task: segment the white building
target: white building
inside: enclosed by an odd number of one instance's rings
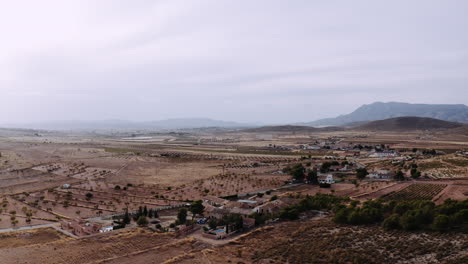
[[[108,226],[100,228],[99,232],[101,233],[108,232],[112,231],[113,230],[113,226]]]
[[[319,183],[326,184],[330,184],[334,183],[333,175],[332,174],[328,174],[325,178],[319,178]]]

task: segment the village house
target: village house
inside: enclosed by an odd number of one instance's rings
[[[61,224],[61,228],[68,231],[77,236],[85,236],[98,233],[100,232],[102,226],[96,223],[89,222],[85,220],[80,219],[76,219],[74,220],[70,220],[62,221]]]
[[[393,157],[391,158],[399,156],[399,154],[393,151],[383,151],[381,152],[373,152],[368,156],[371,157],[384,158]]]
[[[276,200],[272,201],[256,207],[253,210],[253,211],[261,214],[271,214],[279,212],[282,209],[288,206],[289,205],[280,200]]]
[[[319,183],[324,184],[330,184],[334,183],[333,175],[331,174],[329,174],[325,176],[320,176],[318,177]]]
[[[101,233],[113,231],[113,226],[107,226],[100,228],[99,232]]]
[[[216,207],[209,205],[205,205],[205,211],[204,213],[205,217],[210,218],[220,219],[224,216],[230,213],[230,212],[228,209]]]
[[[393,173],[388,170],[382,169],[381,170],[377,170],[372,172],[367,175],[368,178],[375,179],[389,179],[393,178]]]
[[[224,199],[217,197],[209,195],[210,196],[206,196],[204,200],[205,202],[206,203],[211,205],[214,206],[218,207],[223,205],[227,203],[228,201]]]

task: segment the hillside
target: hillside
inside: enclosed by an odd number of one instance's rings
[[[318,128],[306,126],[282,125],[284,126],[265,126],[261,127],[242,130],[242,132],[256,133],[269,132],[324,132],[339,131],[343,131],[344,129],[345,128],[337,127],[328,127]]]
[[[358,126],[353,129],[358,130],[386,131],[401,131],[424,130],[434,130],[449,129],[458,128],[464,125],[460,123],[446,121],[432,118],[418,117],[397,117],[383,120],[373,121],[363,125]]]
[[[414,104],[394,102],[383,103],[382,101],[362,106],[349,114],[339,116],[335,118],[331,118],[323,119],[303,124],[303,125],[316,126],[339,126],[351,123],[366,121],[370,121],[381,120],[396,117],[409,116],[433,118],[442,120],[455,122],[468,123],[468,106],[461,104]]]

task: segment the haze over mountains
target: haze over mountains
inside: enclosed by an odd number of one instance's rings
[[[333,118],[320,119],[316,121],[305,123],[302,125],[317,126],[341,126],[353,123],[380,120],[396,117],[410,116],[419,117],[426,117],[449,121],[456,122],[468,123],[468,106],[461,104],[415,104],[395,102],[390,102],[386,103],[380,102],[376,102],[368,105],[363,105],[351,113]]]
[[[381,120],[398,117],[422,117],[438,119],[453,122],[464,123],[468,123],[468,106],[461,104],[416,104],[393,102],[384,103],[382,102],[376,102],[371,104],[363,105],[351,113],[333,118],[327,118],[305,123],[293,124],[298,127],[284,126],[279,130],[302,129],[301,126],[317,127],[324,126],[356,126],[363,125],[372,121]],[[117,120],[87,121],[52,121],[23,124],[20,123],[14,124],[1,125],[1,127],[55,130],[128,130],[133,129],[152,130],[165,129],[165,130],[215,127],[222,128],[253,128],[263,126],[259,123],[243,123],[210,119],[208,118],[180,118],[155,121],[143,121],[139,122],[135,121]],[[418,122],[428,122],[429,127],[435,123],[421,118]],[[265,128],[266,131],[272,128]]]
[[[139,129],[145,130],[154,129],[156,130],[161,129],[177,129],[200,128],[212,127],[233,128],[251,127],[256,125],[250,124],[246,124],[235,122],[216,120],[205,118],[179,118],[177,119],[170,119],[155,121],[142,121],[142,122],[122,120],[82,121],[58,121],[40,122],[24,124],[11,124],[5,125],[2,127],[19,128],[41,129],[48,130],[116,130]]]

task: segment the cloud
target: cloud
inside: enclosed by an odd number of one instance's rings
[[[464,34],[468,21],[464,12],[468,6],[465,1],[394,1],[387,3],[367,0],[346,3],[339,1],[220,1],[216,0],[184,1],[143,1],[58,1],[18,1],[1,3],[0,12],[0,90],[0,123],[39,120],[74,119],[106,119],[111,118],[144,120],[196,116],[239,121],[286,122],[307,121],[349,112],[360,105],[374,101],[394,101],[440,103],[468,103],[468,35]]]

